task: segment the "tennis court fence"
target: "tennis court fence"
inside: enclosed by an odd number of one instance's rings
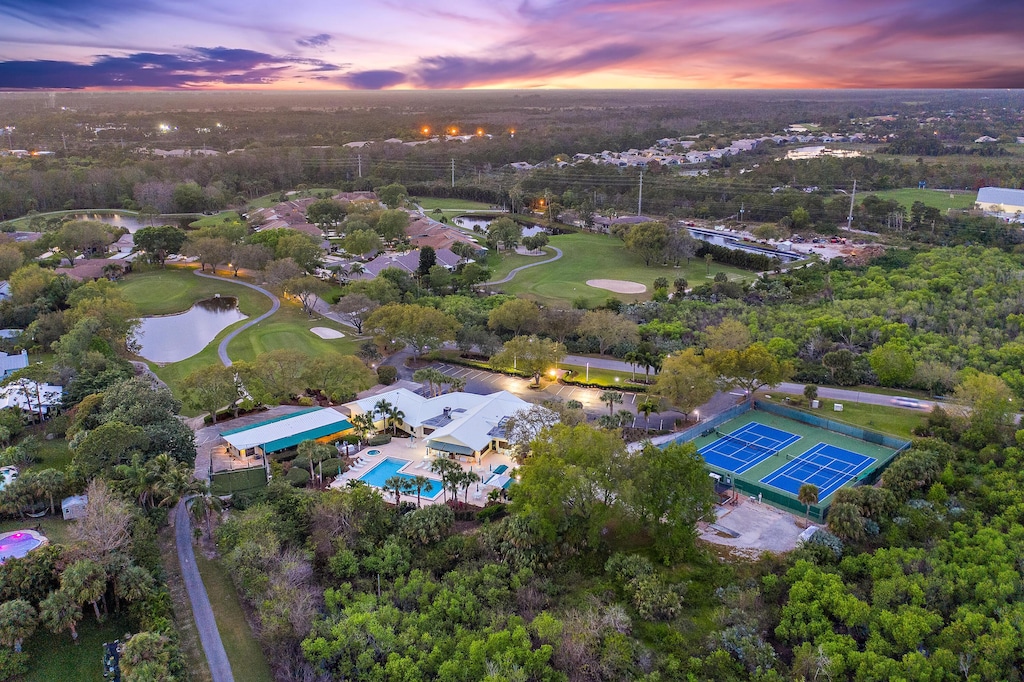
[[[757,400],[754,405],[758,410],[852,437],[861,440],[895,450],[901,450],[909,446],[911,442],[845,423],[832,420],[799,410],[768,402]]]
[[[762,500],[775,506],[780,507],[801,515],[805,514],[807,508],[796,499],[779,492],[765,485],[744,480],[738,477],[733,477],[734,487],[738,492],[751,497],[761,496]],[[828,506],[810,505],[809,517],[818,521],[823,521]]]
[[[682,431],[674,438],[662,445],[663,447],[669,444],[681,444],[691,442],[706,432],[715,428],[749,411],[751,407],[747,401],[732,407],[717,415],[699,423]]]

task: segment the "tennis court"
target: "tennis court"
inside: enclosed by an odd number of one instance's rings
[[[817,486],[819,499],[824,499],[873,465],[878,460],[846,449],[823,443],[819,443],[800,455],[792,456],[785,466],[762,478],[760,482],[796,496],[801,486],[807,483]]]
[[[708,464],[738,474],[742,473],[800,440],[801,436],[756,422],[751,422],[729,433],[715,432],[721,437],[698,451]]]

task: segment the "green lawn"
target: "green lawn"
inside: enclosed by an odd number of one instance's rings
[[[434,209],[439,208],[443,210],[494,210],[492,205],[487,203],[461,199],[431,198],[413,198],[412,201],[418,204],[429,213]]]
[[[820,399],[821,407],[816,410],[806,410],[816,415],[834,421],[838,421],[903,438],[913,438],[912,429],[927,422],[927,412],[886,406]],[[835,412],[832,406],[837,402],[843,403],[843,412]],[[772,402],[786,404],[780,395],[773,395]]]
[[[218,226],[229,223],[241,223],[242,219],[238,212],[229,210],[221,212],[211,216],[206,216],[189,224],[190,228],[197,228]]]
[[[544,255],[532,256],[521,255],[512,251],[507,252],[503,251],[501,254],[493,253],[489,255],[485,264],[492,270],[491,280],[497,280],[507,276],[512,269],[532,263],[536,263],[551,258],[556,253],[549,247],[543,247]]]
[[[69,522],[63,521],[59,507],[60,501],[55,498],[56,516],[47,516],[39,519],[33,518],[6,520],[0,523],[0,533],[28,529],[33,529],[37,526],[41,526],[41,532],[50,540],[51,544],[67,544],[69,537]]]
[[[330,320],[317,317],[309,318],[299,306],[287,301],[282,301],[281,309],[272,317],[245,331],[229,344],[228,353],[233,361],[251,361],[259,354],[274,350],[285,349],[298,351],[312,357],[327,352],[334,352],[344,354],[353,354],[358,348],[359,343],[351,335],[353,331]],[[308,330],[313,327],[326,327],[338,330],[346,334],[345,338],[332,340],[321,339]]]
[[[271,671],[259,643],[254,636],[246,620],[236,591],[226,571],[217,563],[206,558],[201,552],[197,552],[196,561],[212,606],[219,632],[236,680],[248,682],[273,682]]]
[[[238,297],[240,311],[249,316],[258,315],[270,308],[270,301],[260,293],[241,285],[203,278],[195,275],[192,268],[169,267],[165,269],[155,268],[130,274],[118,284],[125,296],[136,305],[141,315],[164,315],[184,312],[197,302],[217,295]]]
[[[649,299],[654,280],[659,277],[666,277],[670,284],[676,277],[683,277],[693,286],[709,281],[717,272],[724,272],[732,279],[753,280],[753,273],[735,268],[712,263],[710,277],[702,260],[692,259],[690,263],[679,268],[664,266],[645,266],[641,259],[626,250],[621,240],[608,235],[578,233],[552,236],[549,243],[562,249],[564,257],[558,261],[520,272],[513,281],[495,287],[505,292],[536,300],[542,304],[568,307],[578,298],[586,302],[588,307],[600,306],[611,296],[627,302]],[[649,290],[643,294],[620,294],[588,286],[586,281],[591,279],[618,279],[644,284]]]
[[[269,208],[281,202],[281,198],[282,192],[278,191],[258,198],[251,201],[247,204],[247,208],[251,209],[258,208]],[[326,192],[333,196],[339,191],[335,188],[311,188],[301,192],[297,192],[293,194],[286,193],[285,200],[294,200],[303,198],[314,197]]]
[[[950,209],[964,210],[973,208],[976,200],[976,193],[962,194],[957,193],[952,195],[948,192],[926,189],[907,188],[902,189],[871,192],[870,194],[886,200],[896,200],[906,207],[908,212],[915,201],[919,201],[929,207],[937,208],[943,211]],[[860,195],[862,201],[867,193]]]
[[[66,632],[56,635],[41,627],[24,645],[24,651],[29,654],[29,673],[20,679],[26,682],[100,682],[104,680],[102,665],[102,644],[120,638],[130,630],[130,622],[116,614],[111,616],[102,624],[97,624],[90,605],[83,612],[84,616],[78,627],[79,637],[77,647],[72,641],[70,634]]]

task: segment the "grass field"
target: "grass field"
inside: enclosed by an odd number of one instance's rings
[[[229,210],[221,212],[211,216],[206,216],[189,224],[190,228],[197,228],[217,226],[230,223],[241,223],[243,222],[238,212]]]
[[[90,605],[83,609],[84,616],[78,627],[79,636],[77,645],[73,644],[70,634],[66,632],[56,635],[41,627],[24,643],[24,651],[29,654],[29,671],[24,677],[16,678],[25,682],[102,682],[104,678],[102,672],[102,644],[120,638],[131,629],[127,620],[115,614],[109,617],[101,624],[97,624]]]
[[[821,407],[817,410],[806,410],[812,413],[831,420],[837,421],[903,438],[913,438],[913,429],[927,422],[927,412],[886,406],[820,399]],[[843,412],[835,412],[832,406],[837,402],[843,403]],[[774,395],[770,402],[785,403]],[[762,395],[759,399],[765,399]]]
[[[272,317],[245,331],[229,344],[228,353],[233,361],[251,361],[259,354],[273,350],[286,349],[301,352],[311,357],[328,352],[352,354],[357,350],[359,343],[350,336],[352,330],[327,319],[317,317],[309,318],[299,306],[283,300],[281,309]],[[345,338],[333,340],[323,340],[308,330],[317,326],[335,329],[346,334]]]
[[[248,316],[258,315],[270,309],[270,301],[260,293],[243,286],[195,276],[193,269],[172,267],[164,269],[155,267],[151,270],[130,274],[118,284],[123,294],[136,305],[141,315],[167,315],[186,311],[195,303],[218,294],[237,297],[241,311]]]
[[[246,620],[236,591],[226,571],[219,564],[206,558],[201,552],[196,552],[196,561],[209,597],[221,638],[231,666],[234,679],[249,682],[273,682],[271,671],[259,643],[254,636]]]
[[[418,204],[425,210],[429,212],[435,209],[463,211],[468,210],[493,210],[493,206],[487,203],[460,199],[430,198],[413,198],[412,201]]]
[[[949,209],[964,210],[973,208],[977,197],[976,193],[960,194],[951,194],[947,191],[942,191],[927,189],[908,188],[904,189],[877,191],[870,194],[886,200],[895,200],[899,202],[909,210],[915,201],[919,201],[927,206],[945,211]],[[862,199],[867,193],[860,195]]]
[[[0,533],[34,528],[40,525],[42,534],[46,536],[52,544],[66,544],[69,540],[69,524],[60,515],[60,500],[55,498],[56,516],[47,516],[39,519],[33,518],[7,520],[0,523]]]
[[[281,198],[282,192],[275,192],[250,201],[247,205],[247,208],[269,208],[281,202]],[[310,188],[302,192],[297,192],[293,194],[286,192],[285,200],[294,200],[303,198],[314,197],[326,192],[333,196],[339,191],[335,188]]]
[[[496,280],[507,276],[512,269],[532,263],[536,263],[550,258],[556,254],[550,247],[544,247],[543,251],[543,255],[533,256],[521,255],[513,251],[503,252],[501,254],[491,253],[484,264],[493,271],[490,280]]]
[[[664,266],[645,266],[640,258],[626,250],[621,240],[608,235],[582,234],[552,235],[549,245],[561,248],[565,256],[556,262],[522,271],[510,282],[494,287],[498,290],[536,300],[542,304],[569,307],[575,299],[582,299],[588,307],[595,307],[614,297],[627,302],[649,299],[654,280],[659,277],[666,277],[670,284],[676,277],[683,277],[693,286],[709,281],[717,272],[724,272],[732,279],[753,280],[752,272],[713,263],[708,277],[704,260],[692,259],[690,263],[679,268]],[[644,284],[649,290],[643,294],[619,294],[585,285],[589,279],[618,279]]]

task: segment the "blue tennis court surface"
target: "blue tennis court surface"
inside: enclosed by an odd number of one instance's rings
[[[761,482],[794,495],[798,495],[800,486],[806,483],[810,483],[818,487],[818,500],[823,501],[839,488],[851,481],[877,461],[876,459],[834,446],[818,442],[813,448],[798,456],[776,471],[761,479]]]
[[[708,465],[726,470],[736,474],[740,474],[755,466],[766,459],[800,440],[800,436],[756,422],[751,422],[707,445],[699,450]]]

